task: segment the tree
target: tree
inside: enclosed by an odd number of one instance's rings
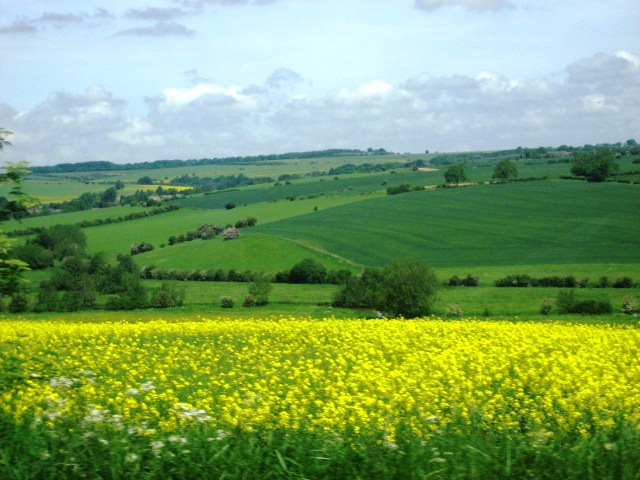
[[[466,167],[464,164],[457,164],[449,167],[444,174],[445,179],[446,183],[450,184],[455,183],[457,186],[460,183],[470,180],[465,171]]]
[[[147,176],[143,176],[138,179],[137,182],[140,185],[148,185],[153,184],[153,179],[150,178],[152,177]]]
[[[21,289],[22,274],[29,269],[28,264],[16,258],[11,249],[12,241],[0,231],[0,295],[16,293]],[[25,195],[21,189],[22,177],[28,173],[23,164],[10,164],[0,167],[0,183],[8,182],[14,184],[9,193],[13,200],[4,201],[0,210],[0,220],[8,218],[16,212],[23,211],[28,207],[37,203],[34,199]],[[5,138],[13,133],[0,127],[0,152],[6,146],[12,144]]]
[[[271,284],[269,276],[265,274],[256,274],[253,282],[249,286],[248,291],[249,295],[255,299],[255,305],[262,306],[260,305],[265,305],[268,303],[269,295],[273,288]]]
[[[496,164],[492,176],[493,179],[497,179],[502,182],[505,182],[511,179],[516,178],[518,174],[517,169],[515,164],[512,160],[507,158],[500,161]]]
[[[61,260],[66,256],[77,255],[85,250],[87,239],[86,235],[80,227],[76,225],[63,225],[59,224],[45,230],[37,235],[33,242],[53,252],[54,258]]]
[[[107,207],[113,205],[117,202],[118,195],[116,187],[110,187],[105,190],[102,194],[100,198],[100,207]]]
[[[571,173],[577,176],[583,176],[590,182],[601,182],[611,175],[618,171],[619,166],[615,159],[615,153],[607,149],[600,149],[594,152],[577,154],[572,161]]]
[[[302,284],[320,284],[325,282],[327,272],[325,267],[318,261],[307,257],[292,267],[289,272],[288,279],[289,283]]]
[[[437,289],[438,281],[432,269],[421,260],[398,260],[380,269],[372,268],[365,269],[360,277],[351,278],[339,289],[334,298],[334,305],[354,308],[361,307],[373,308],[392,315],[408,318],[423,316],[431,313],[432,304]]]
[[[384,279],[383,290],[381,301],[377,306],[379,310],[391,313],[395,316],[401,316],[408,318],[423,316],[431,313],[432,303],[437,289],[438,281],[432,269],[421,260],[398,260],[383,268],[382,275]]]

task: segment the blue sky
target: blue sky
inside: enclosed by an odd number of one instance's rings
[[[13,147],[3,152],[3,160],[24,160],[36,165],[99,160],[121,163],[160,159],[216,157],[337,148],[380,148],[400,152],[447,151],[612,142],[640,137],[640,4],[635,0],[347,0],[87,0],[79,2],[49,0],[15,1],[0,0],[0,63],[0,126],[13,131]]]

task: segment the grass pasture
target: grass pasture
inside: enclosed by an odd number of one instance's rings
[[[591,184],[567,181],[542,181],[416,192],[376,199],[256,227],[256,232],[306,240],[323,249],[362,264],[381,265],[395,258],[417,257],[436,267],[449,267],[506,265],[602,263],[640,263],[640,225],[637,220],[640,209],[640,196],[636,187],[616,184]]]
[[[37,198],[42,204],[55,203],[71,200],[78,197],[83,193],[87,192],[94,193],[99,193],[103,191],[108,187],[101,185],[76,181],[72,181],[65,179],[36,179],[26,178],[23,182],[23,191],[33,197]],[[11,187],[6,184],[0,184],[0,195],[7,195]]]
[[[256,318],[243,320],[200,316],[189,320],[136,322],[0,321],[0,345],[7,366],[1,373],[0,477],[15,479],[42,478],[223,478],[396,479],[543,478],[623,480],[637,479],[640,409],[639,329],[604,326],[427,319],[391,320]]]
[[[152,265],[164,269],[175,268],[212,270],[213,269],[256,270],[274,273],[278,271],[287,269],[305,258],[312,258],[319,261],[329,269],[351,268],[350,264],[333,256],[328,252],[324,252],[313,249],[293,240],[257,234],[245,236],[233,241],[225,241],[220,237],[205,241],[199,240],[179,244],[150,252],[140,256],[138,263],[142,265]]]

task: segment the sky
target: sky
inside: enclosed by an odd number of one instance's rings
[[[403,153],[441,152],[624,142],[632,138],[640,140],[640,5],[637,0],[125,0],[0,0],[0,127],[12,131],[11,146],[1,151],[0,161],[23,161],[36,165],[98,161],[129,163],[167,159],[214,158],[341,148],[380,148]]]

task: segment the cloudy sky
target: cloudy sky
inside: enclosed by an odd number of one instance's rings
[[[13,131],[12,147],[2,152],[2,160],[24,160],[36,165],[102,160],[124,163],[160,159],[218,157],[338,148],[383,148],[398,152],[450,151],[607,143],[640,137],[640,2],[634,0],[87,0],[0,0],[0,127]]]

